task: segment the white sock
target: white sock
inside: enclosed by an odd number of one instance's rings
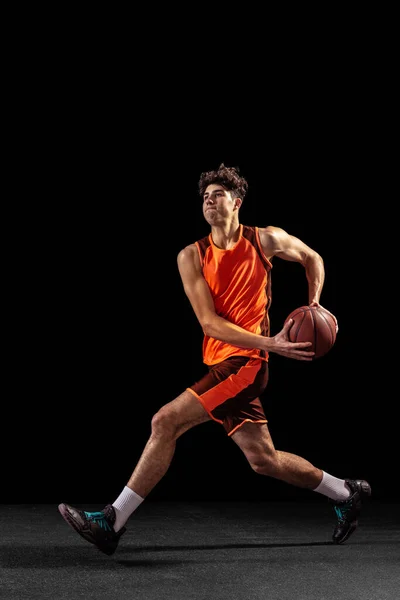
[[[112,505],[114,507],[116,514],[116,520],[114,524],[114,529],[117,533],[121,529],[126,522],[130,516],[136,509],[144,500],[144,499],[137,494],[132,490],[129,487],[125,486],[121,493]]]
[[[313,491],[317,492],[337,501],[343,501],[347,499],[350,495],[350,490],[346,485],[344,479],[339,479],[323,471],[323,477],[321,483]]]

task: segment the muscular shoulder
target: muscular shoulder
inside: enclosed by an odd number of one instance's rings
[[[197,249],[195,244],[194,243],[186,246],[179,251],[177,257],[178,262],[185,262],[189,260],[193,260],[193,258],[197,253]]]
[[[259,232],[260,240],[263,250],[267,257],[270,258],[281,251],[290,236],[285,230],[279,227],[273,226],[268,226],[264,228],[259,228]]]
[[[177,257],[178,266],[180,270],[199,266],[200,262],[199,261],[198,250],[195,243],[188,245],[180,250]]]

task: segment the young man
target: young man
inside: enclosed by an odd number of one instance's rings
[[[166,473],[172,460],[177,439],[191,428],[212,419],[223,426],[227,434],[242,450],[250,465],[256,472],[327,496],[333,503],[337,518],[332,542],[339,544],[344,543],[357,527],[362,499],[372,494],[368,481],[340,479],[327,473],[299,456],[275,449],[260,398],[268,383],[268,357],[271,352],[299,361],[311,361],[310,343],[291,343],[288,337],[289,321],[276,336],[269,336],[269,309],[271,301],[271,284],[270,273],[274,257],[297,262],[303,266],[308,283],[308,304],[318,306],[325,279],[324,263],[320,255],[300,240],[278,227],[259,228],[240,224],[239,211],[248,188],[247,182],[235,168],[229,168],[221,164],[216,171],[201,173],[198,189],[203,200],[203,214],[211,229],[211,234],[181,250],[178,255],[178,267],[184,289],[204,334],[203,347],[203,360],[209,371],[203,378],[160,409],[153,417],[151,435],[131,476],[118,498],[99,512],[82,511],[67,504],[59,504],[60,514],[82,537],[109,556],[115,552],[127,520]]]

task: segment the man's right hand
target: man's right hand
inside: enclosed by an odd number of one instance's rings
[[[267,342],[267,351],[275,353],[285,357],[303,361],[312,361],[315,353],[306,349],[313,345],[311,342],[291,342],[289,339],[289,331],[293,323],[293,319],[289,319],[284,325],[281,331],[273,337],[266,338]]]

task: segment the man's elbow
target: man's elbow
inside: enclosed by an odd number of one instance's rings
[[[202,330],[205,336],[210,337],[215,337],[216,329],[215,319],[216,315],[210,317],[202,319],[201,324]]]
[[[208,337],[212,337],[212,327],[210,322],[209,321],[205,321],[201,323],[202,330],[204,335]]]
[[[322,257],[318,252],[314,251],[312,252],[307,254],[305,258],[304,265],[305,267],[310,266],[314,266],[316,265],[322,268],[324,267],[324,262]]]

